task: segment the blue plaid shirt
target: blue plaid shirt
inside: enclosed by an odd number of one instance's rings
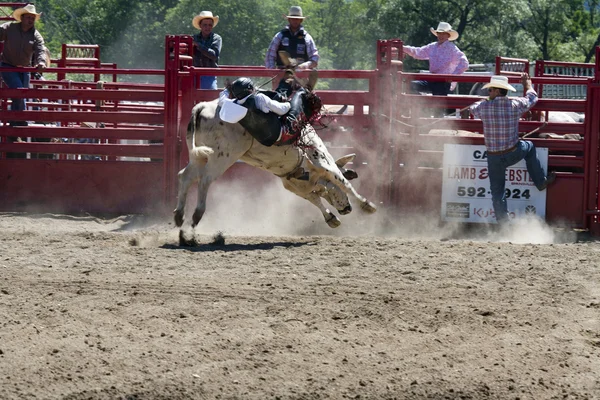
[[[497,96],[494,100],[487,99],[474,103],[469,110],[476,117],[482,119],[484,130],[484,141],[488,151],[497,152],[506,150],[516,145],[519,139],[519,130],[518,126],[520,117],[537,103],[538,99],[537,93],[533,89],[529,89],[524,97],[510,98],[506,96]]]

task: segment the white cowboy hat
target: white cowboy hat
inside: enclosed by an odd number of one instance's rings
[[[298,19],[305,19],[305,17],[303,15],[302,8],[299,6],[291,6],[289,10],[289,14],[285,17],[289,19],[291,18]]]
[[[213,21],[213,28],[216,27],[219,21],[219,16],[213,16],[212,12],[210,11],[203,11],[198,14],[198,15],[194,17],[192,23],[194,27],[200,30],[201,30],[200,23],[203,19],[212,19]]]
[[[431,33],[437,37],[439,32],[440,33],[448,33],[450,36],[448,40],[452,41],[456,40],[459,36],[458,32],[452,29],[451,25],[449,23],[445,22],[440,22],[438,25],[437,29],[430,28]]]
[[[42,13],[37,14],[35,7],[35,5],[31,4],[27,4],[25,7],[19,8],[14,11],[12,15],[12,17],[16,20],[20,22],[23,14],[32,14],[36,16],[35,19],[37,22],[42,14]]]
[[[489,88],[499,88],[508,90],[512,91],[516,91],[516,89],[508,83],[508,77],[505,76],[495,75],[491,77],[490,82],[484,85],[482,89]]]

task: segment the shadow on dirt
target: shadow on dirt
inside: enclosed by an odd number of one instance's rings
[[[248,244],[231,244],[217,245],[206,243],[205,244],[199,243],[193,246],[185,246],[170,244],[165,244],[159,247],[164,249],[177,250],[185,250],[193,252],[212,252],[216,251],[231,252],[240,251],[271,250],[278,247],[288,248],[314,245],[314,242],[296,242],[284,241],[282,242]]]
[[[166,249],[179,250],[186,250],[194,252],[205,252],[222,251],[229,252],[240,251],[271,250],[277,247],[282,247],[286,248],[297,247],[308,245],[314,245],[314,242],[302,241],[281,241],[266,243],[260,243],[242,244],[238,243],[232,244],[226,244],[225,236],[220,232],[214,235],[210,243],[200,243],[193,234],[191,238],[186,237],[185,233],[181,229],[179,232],[179,245],[165,244],[161,247]]]

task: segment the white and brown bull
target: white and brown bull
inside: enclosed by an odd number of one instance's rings
[[[186,140],[189,151],[189,164],[179,172],[178,204],[174,212],[174,219],[177,226],[181,227],[184,220],[184,210],[188,190],[193,183],[198,182],[197,204],[192,219],[192,228],[197,225],[206,211],[206,200],[210,185],[234,164],[238,159],[252,166],[271,172],[281,178],[286,189],[307,200],[319,208],[327,224],[333,228],[338,227],[341,223],[337,216],[322,204],[321,198],[325,199],[341,214],[348,214],[352,209],[348,196],[357,201],[361,209],[368,213],[376,212],[375,205],[357,193],[347,178],[355,177],[353,171],[344,169],[344,165],[353,159],[355,155],[348,155],[335,161],[313,128],[309,125],[304,129],[302,141],[305,146],[263,146],[257,141],[240,125],[223,122],[216,113],[218,102],[215,100],[210,102],[201,102],[194,107],[188,126]],[[293,177],[300,167],[309,172],[309,180],[300,180]]]

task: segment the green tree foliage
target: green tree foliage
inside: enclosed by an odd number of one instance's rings
[[[133,67],[142,68],[158,67],[163,61],[164,34],[163,23],[167,10],[176,5],[179,0],[134,0],[125,2],[120,0],[38,0],[36,4],[37,9],[42,11],[45,28],[42,32],[52,53],[56,56],[60,55],[61,43],[88,44],[98,44],[101,48],[101,57],[104,62],[116,62],[120,67],[129,68]]]
[[[535,60],[539,58],[570,61],[593,61],[595,48],[600,42],[600,0],[296,0],[128,0],[37,0],[36,7],[44,13],[39,27],[55,57],[60,56],[60,44],[65,43],[100,44],[103,62],[115,62],[122,68],[163,68],[165,35],[195,34],[191,21],[201,10],[210,10],[221,19],[214,31],[223,37],[222,65],[263,65],[265,53],[272,37],[287,24],[284,16],[292,5],[301,5],[306,16],[305,27],[315,39],[322,58],[319,68],[352,69],[374,69],[376,62],[375,48],[378,39],[402,39],[406,44],[422,46],[436,39],[429,31],[441,21],[449,22],[460,34],[457,44],[467,55],[471,63],[493,63],[497,55]],[[427,63],[406,58],[405,69],[427,69]]]

